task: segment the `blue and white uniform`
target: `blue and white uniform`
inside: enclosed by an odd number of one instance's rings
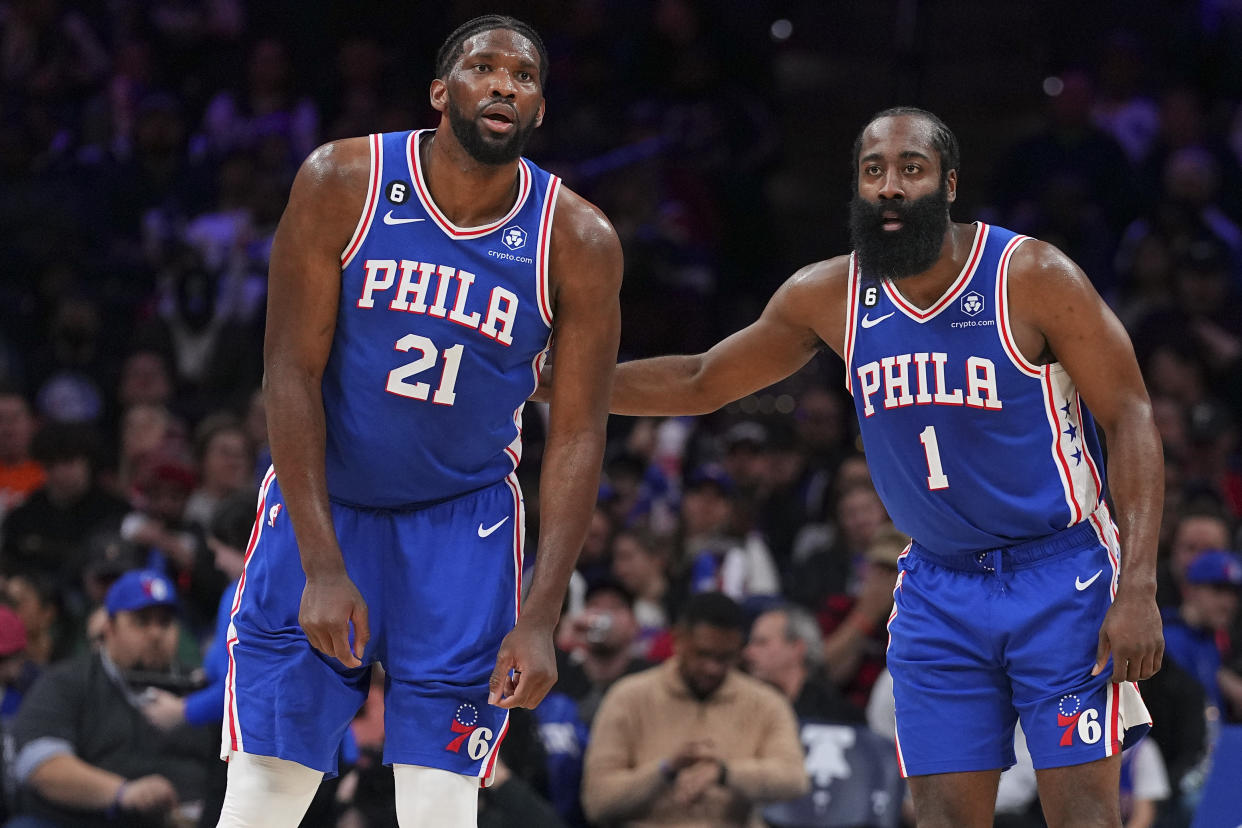
[[[1108,682],[1109,671],[1092,678],[1099,627],[1115,592],[1120,563],[1118,538],[1105,501],[1104,466],[1094,420],[1061,364],[1033,365],[1017,350],[1009,322],[1007,282],[1010,257],[1026,237],[979,222],[968,262],[943,295],[924,310],[901,295],[898,283],[866,279],[851,256],[845,351],[847,374],[875,487],[896,526],[914,539],[901,561],[887,657],[895,681],[899,755],[905,775],[991,769],[1013,764],[1012,729],[1018,712],[1037,768],[1078,764],[1117,753],[1126,727],[1150,723],[1135,687]],[[944,756],[944,744],[956,745],[953,757]]]
[[[417,149],[426,131],[372,135],[370,175],[365,205],[353,237],[341,255],[341,288],[334,340],[321,385],[326,423],[326,474],[334,523],[348,573],[368,603],[371,634],[361,668],[350,670],[311,648],[297,622],[304,577],[294,536],[274,471],[264,481],[244,574],[237,590],[229,639],[230,664],[222,751],[279,756],[332,774],[338,740],[367,694],[370,663],[379,660],[387,672],[385,762],[436,767],[487,779],[507,723],[507,712],[487,705],[487,684],[502,637],[513,627],[519,608],[524,522],[522,496],[514,473],[521,458],[521,411],[537,383],[553,329],[547,276],[551,231],[560,180],[522,158],[518,167],[513,208],[484,227],[454,226],[432,201]]]

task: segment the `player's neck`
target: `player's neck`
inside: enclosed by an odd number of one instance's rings
[[[518,192],[518,161],[497,166],[482,164],[469,155],[460,144],[436,131],[423,138],[418,147],[422,169],[430,195],[436,206],[452,223],[460,227],[472,227],[486,224],[507,214],[512,208]]]
[[[910,303],[921,309],[929,308],[941,297],[961,273],[973,247],[978,225],[951,222],[946,231],[939,258],[930,268],[918,274],[901,279],[892,284]]]

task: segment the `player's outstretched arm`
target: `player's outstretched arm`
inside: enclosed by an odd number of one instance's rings
[[[585,536],[596,497],[605,443],[605,427],[620,330],[619,292],[622,274],[622,252],[616,233],[601,212],[572,192],[563,189],[559,197],[553,228],[550,273],[555,348],[557,352],[557,381],[551,396],[550,419],[541,473],[541,529],[534,573],[519,622],[502,644],[491,684],[490,702],[505,707],[534,707],[557,680],[552,638],[568,582]],[[519,672],[516,682],[509,674],[510,669]]]
[[[361,214],[369,172],[369,151],[365,138],[333,142],[317,149],[303,164],[296,177],[288,203],[275,234],[269,272],[269,295],[264,353],[264,391],[273,461],[296,536],[307,581],[299,619],[312,646],[348,666],[358,666],[369,632],[366,606],[347,575],[331,517],[325,474],[325,426],[321,382],[335,331],[341,276],[340,255],[347,245]],[[353,651],[348,640],[350,620],[356,628]]]
[[[1101,629],[1097,671],[1102,670],[1110,652],[1114,660],[1113,681],[1134,681],[1148,678],[1160,669],[1164,647],[1158,610],[1155,601],[1157,541],[1163,502],[1163,456],[1150,402],[1131,343],[1121,323],[1099,296],[1084,273],[1062,252],[1045,243],[1028,241],[1016,250],[1011,267],[1010,295],[1016,332],[1021,324],[1032,326],[1044,339],[1047,357],[1063,364],[1106,436],[1108,481],[1122,544],[1121,571],[1115,602]]]
[[[835,302],[825,302],[825,263],[817,263],[797,272],[774,294],[758,320],[731,335],[703,354],[659,357],[628,362],[618,366],[611,402],[612,413],[636,415],[665,415],[704,414],[791,375],[808,362],[823,342],[815,330],[816,315],[828,318],[837,312]]]

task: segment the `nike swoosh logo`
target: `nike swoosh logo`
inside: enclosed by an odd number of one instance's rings
[[[1075,586],[1078,591],[1082,591],[1088,587],[1101,575],[1103,569],[1101,569],[1088,579],[1085,582],[1078,578],[1075,581]]]
[[[394,218],[391,209],[384,215],[383,219],[384,223],[390,225],[397,225],[415,222],[425,221],[427,219],[421,218]]]
[[[889,312],[889,313],[874,319],[870,319],[866,313],[862,319],[861,322],[863,328],[870,328],[880,323],[891,316],[896,312]]]
[[[480,523],[477,530],[478,536],[481,538],[485,538],[489,536],[502,526],[510,518],[507,516],[502,519],[490,527],[486,528]]]

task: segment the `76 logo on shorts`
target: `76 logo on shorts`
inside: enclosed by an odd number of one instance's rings
[[[1075,730],[1084,744],[1095,744],[1102,737],[1102,728],[1097,710],[1093,708],[1083,710],[1078,695],[1069,694],[1061,697],[1058,707],[1058,726],[1064,728],[1059,744],[1063,746],[1072,746]]]
[[[493,735],[491,729],[478,725],[479,715],[478,708],[468,702],[462,702],[458,707],[450,725],[452,732],[459,735],[447,744],[445,748],[449,752],[460,753],[463,743],[466,745],[466,751],[472,760],[480,760],[488,753]]]

